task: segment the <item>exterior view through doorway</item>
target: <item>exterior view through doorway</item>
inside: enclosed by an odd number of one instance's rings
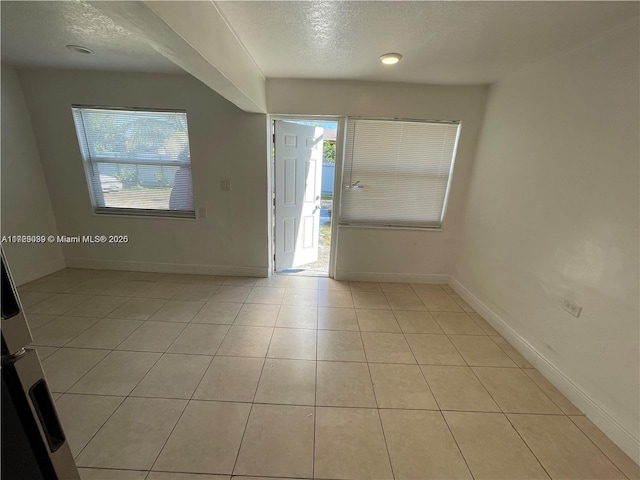
[[[330,266],[336,149],[338,121],[300,119],[273,120],[273,208],[274,268],[277,273],[309,275],[328,275]]]

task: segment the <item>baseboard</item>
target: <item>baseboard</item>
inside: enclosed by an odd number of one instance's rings
[[[550,382],[572,402],[622,450],[637,463],[640,463],[640,439],[634,436],[632,432],[618,421],[605,409],[594,401],[591,396],[569,378],[523,337],[506,323],[503,319],[483,303],[479,298],[453,277],[450,277],[449,285],[493,327]]]
[[[342,280],[377,282],[402,283],[414,283],[437,284],[447,284],[449,280],[449,275],[435,274],[430,275],[426,274],[409,274],[393,273],[371,272],[356,272],[342,271],[338,270],[335,274],[335,280]]]
[[[217,266],[213,265],[144,262],[126,261],[116,261],[96,259],[72,258],[66,259],[67,267],[78,268],[135,271],[165,273],[194,274],[228,276],[268,277],[269,271],[268,267]]]

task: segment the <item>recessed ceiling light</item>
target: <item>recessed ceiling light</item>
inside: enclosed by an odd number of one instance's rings
[[[402,59],[402,55],[398,53],[389,53],[382,55],[380,58],[381,62],[386,65],[392,65],[396,64]]]
[[[84,54],[92,54],[95,52],[94,51],[86,47],[77,45],[66,45],[66,48],[72,51]]]

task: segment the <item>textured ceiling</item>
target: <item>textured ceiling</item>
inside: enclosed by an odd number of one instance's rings
[[[529,63],[577,45],[639,14],[638,2],[537,2],[389,1],[381,2],[347,1],[297,1],[291,2],[269,1],[224,1],[216,3],[266,77],[345,79],[455,84],[489,83]],[[397,51],[405,56],[396,67],[384,67],[379,61],[379,55]]]
[[[4,1],[0,3],[1,13],[1,41],[2,61],[19,66],[42,66],[67,68],[133,71],[182,72],[180,68],[165,58],[148,45],[144,39],[127,31],[86,3],[77,1]],[[85,55],[73,52],[64,47],[69,44],[76,44],[88,47],[96,52],[92,55]]]

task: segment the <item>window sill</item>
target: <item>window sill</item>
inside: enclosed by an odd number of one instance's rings
[[[442,227],[428,227],[406,226],[397,226],[371,225],[339,224],[338,225],[339,228],[369,229],[384,230],[408,230],[412,231],[435,232],[440,232],[444,231]]]
[[[101,208],[93,210],[93,216],[104,217],[136,218],[139,219],[158,219],[192,221],[197,220],[195,212],[179,212],[159,210],[158,211],[148,210],[125,209],[105,208]]]

